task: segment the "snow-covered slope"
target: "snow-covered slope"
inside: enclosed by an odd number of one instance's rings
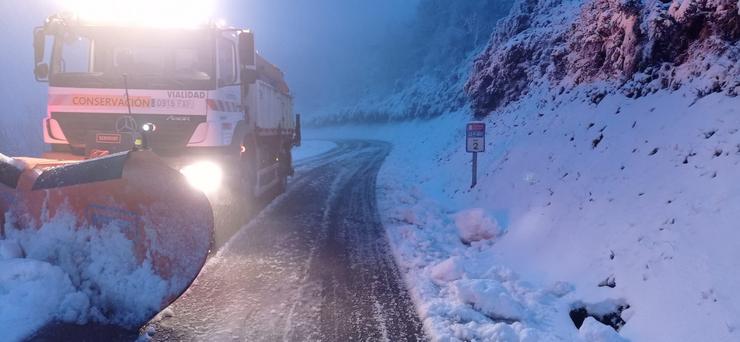
[[[489,46],[476,61],[465,89],[471,97],[471,110],[462,109],[428,121],[407,122],[383,127],[351,127],[315,132],[318,136],[366,137],[393,141],[394,148],[379,177],[378,191],[388,235],[428,331],[438,341],[740,341],[740,277],[736,274],[740,261],[740,234],[737,229],[740,188],[734,178],[740,171],[739,25],[738,6],[734,0],[701,1],[521,0],[493,35]],[[475,114],[488,125],[488,151],[480,155],[479,186],[470,190],[470,155],[464,152],[464,124]],[[443,91],[444,84],[427,86]]]
[[[614,330],[591,319],[578,331],[569,314],[583,314],[605,320],[614,319],[622,337],[635,341],[734,341],[740,339],[740,297],[736,293],[740,280],[736,272],[740,258],[740,236],[736,230],[740,190],[734,177],[740,170],[740,100],[715,93],[695,102],[691,92],[662,90],[634,101],[621,94],[608,94],[598,105],[590,102],[587,89],[576,88],[571,99],[550,101],[534,93],[486,120],[489,128],[487,152],[480,156],[480,184],[470,191],[470,155],[464,152],[464,113],[452,114],[426,122],[412,122],[381,128],[356,127],[313,133],[320,136],[365,137],[391,140],[395,146],[380,175],[378,188],[381,210],[391,241],[428,331],[438,340],[545,341],[621,341]]]
[[[677,89],[690,82],[698,97],[717,92],[735,96],[740,92],[739,68],[740,47],[736,44],[740,38],[740,17],[736,0],[591,0],[587,1],[565,0],[522,0],[515,5],[510,16],[499,25],[486,50],[476,61],[472,75],[466,87],[476,114],[482,116],[526,95],[533,86],[548,85],[559,95],[580,84],[605,81],[613,88],[633,99],[661,89]],[[592,94],[594,102],[598,102],[604,93],[596,91]]]

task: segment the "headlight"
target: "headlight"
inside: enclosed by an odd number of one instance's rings
[[[206,161],[202,161],[187,166],[181,169],[180,171],[185,177],[190,185],[197,189],[202,191],[207,194],[215,192],[220,188],[223,178],[223,172],[221,167],[215,163]]]

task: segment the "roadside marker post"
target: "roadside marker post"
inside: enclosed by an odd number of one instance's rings
[[[480,152],[485,152],[485,143],[486,127],[484,122],[471,122],[466,125],[466,149],[468,153],[472,153],[472,178],[471,189],[477,185],[477,154]]]

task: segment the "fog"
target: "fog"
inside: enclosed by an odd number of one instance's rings
[[[386,41],[395,37],[413,17],[418,0],[253,0],[233,2],[225,6],[232,9],[226,20],[237,25],[252,28],[255,32],[258,48],[262,54],[283,69],[295,96],[296,110],[310,115],[338,102],[351,102],[361,95],[377,66],[378,50],[387,47]]]

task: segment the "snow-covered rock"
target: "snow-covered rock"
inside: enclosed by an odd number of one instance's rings
[[[462,278],[465,273],[461,258],[457,257],[451,257],[437,264],[430,269],[431,276],[434,281],[440,284],[444,284]]]
[[[455,290],[458,300],[471,305],[493,320],[506,321],[516,321],[522,319],[525,315],[523,306],[496,280],[484,279],[477,279],[473,280],[465,280],[456,283]]]
[[[477,208],[463,210],[455,215],[455,223],[459,232],[461,240],[465,243],[469,243],[487,240],[491,240],[501,234],[501,230],[496,221],[491,217],[487,215],[484,209]]]
[[[603,324],[591,317],[588,317],[584,322],[582,326],[579,330],[579,335],[584,341],[595,342],[625,342],[629,341],[621,336],[610,327]]]

